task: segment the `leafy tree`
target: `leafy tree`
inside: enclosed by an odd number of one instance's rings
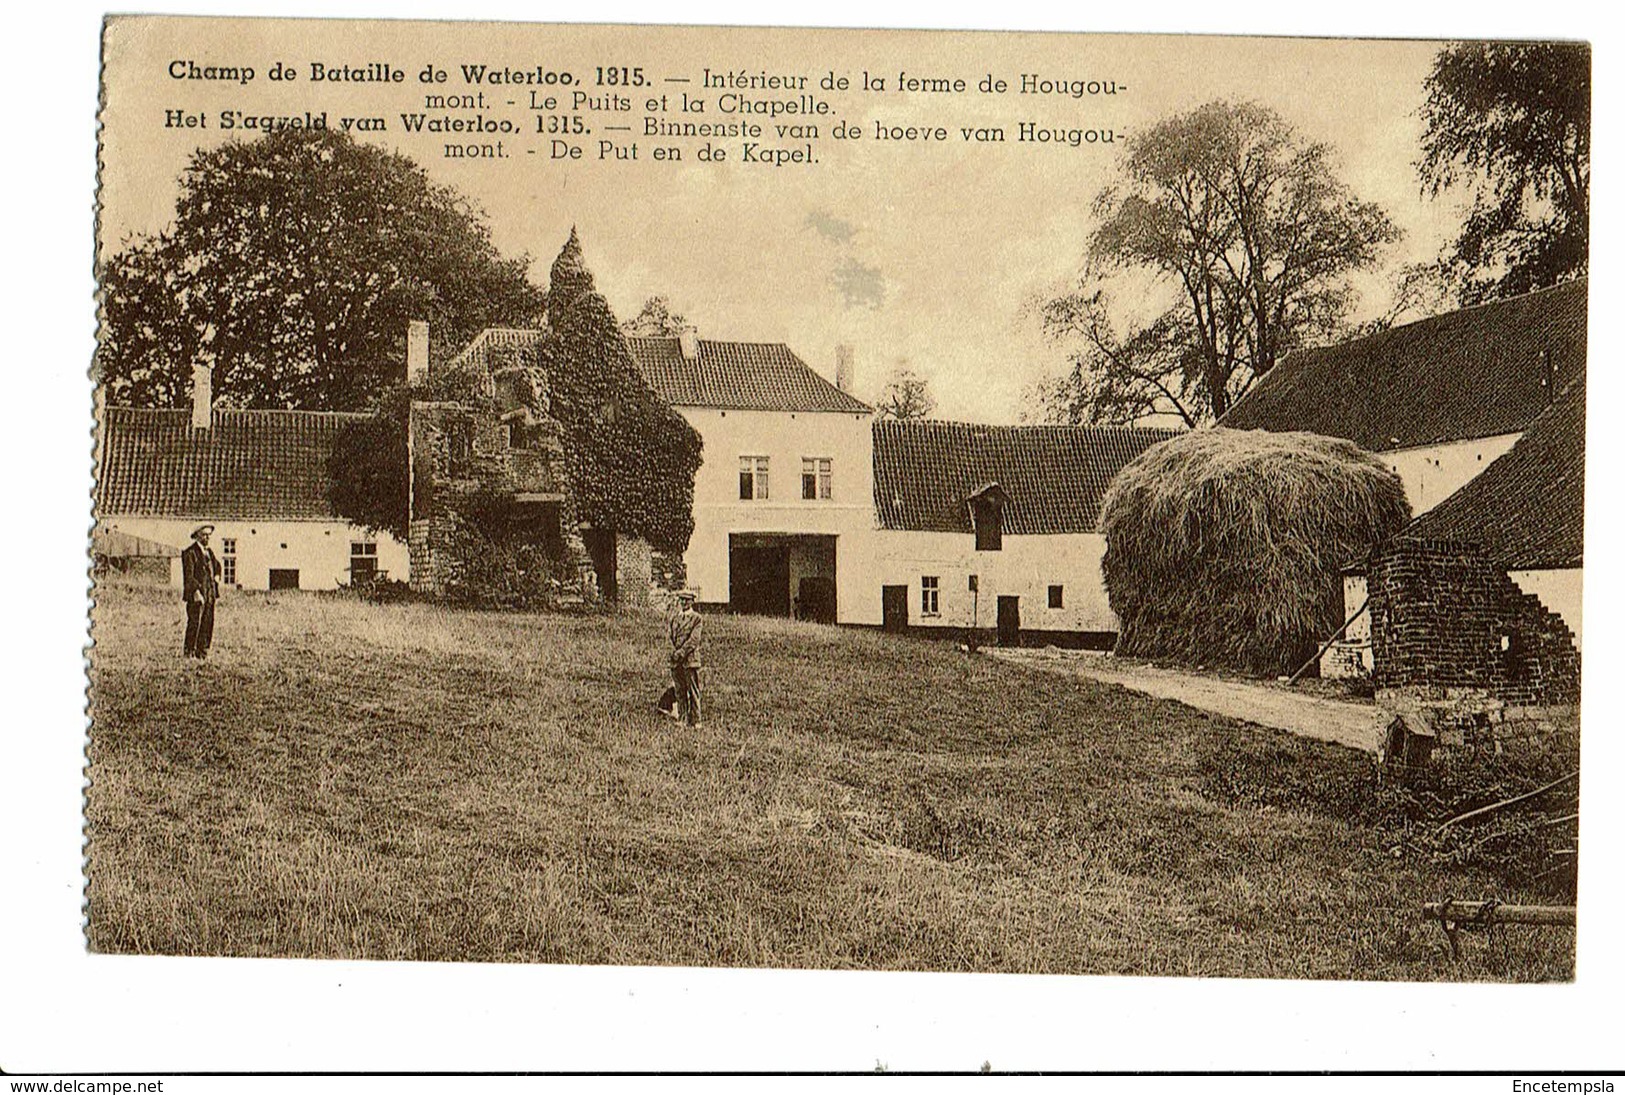
[[[882,392],[877,409],[882,417],[903,421],[927,417],[935,408],[936,402],[925,379],[906,366],[900,365],[892,374]]]
[[[96,365],[112,402],[156,406],[184,402],[194,360],[213,362],[215,393],[235,406],[362,410],[402,375],[407,321],[426,318],[444,346],[458,344],[488,325],[533,323],[543,307],[543,293],[526,279],[527,259],[504,259],[495,249],[482,215],[453,189],[435,185],[410,159],[330,130],[282,130],[258,139],[196,151],[180,179],[175,223],[159,235],[138,235],[105,262],[102,272],[104,329]]]
[[[1046,303],[1042,316],[1049,335],[1073,345],[1070,374],[1039,392],[1046,416],[1059,421],[1120,423],[1155,414],[1175,415],[1190,426],[1219,416],[1289,350],[1339,334],[1354,301],[1347,274],[1372,265],[1399,231],[1378,207],[1357,199],[1337,177],[1330,147],[1302,138],[1277,113],[1257,104],[1220,101],[1164,120],[1128,142],[1119,182],[1101,191],[1092,205],[1098,224],[1090,236],[1084,275],[1075,290]],[[1119,298],[1158,299],[1172,300],[1150,320],[1135,321],[1118,305]]]
[[[1472,202],[1463,227],[1442,258],[1467,304],[1550,286],[1589,268],[1590,49],[1584,43],[1473,42],[1453,44],[1440,51],[1425,85],[1423,155],[1417,166],[1425,194],[1465,189]]]
[[[327,496],[335,511],[353,523],[379,531],[386,531],[405,543],[409,530],[409,481],[407,434],[412,393],[401,385],[381,395],[376,413],[346,423],[335,436],[333,449],[328,459]]]
[[[622,330],[585,265],[574,229],[553,265],[547,307],[550,336],[541,348],[541,363],[546,372],[552,398],[552,412],[561,424],[576,518],[585,524],[641,537],[658,550],[682,551],[692,532],[693,479],[701,460],[701,439],[691,426],[652,391],[633,362]]]
[[[674,311],[668,298],[662,295],[648,297],[637,316],[625,322],[622,327],[627,335],[648,337],[675,336],[688,325],[685,317]]]

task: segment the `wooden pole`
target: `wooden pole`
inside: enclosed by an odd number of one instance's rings
[[[1307,670],[1319,661],[1332,644],[1336,642],[1358,618],[1366,612],[1369,604],[1369,597],[1367,597],[1356,612],[1349,617],[1326,642],[1322,644],[1318,651],[1295,672],[1291,676],[1287,682],[1288,686],[1295,685]]]
[[[1423,907],[1423,919],[1459,924],[1477,924],[1504,923],[1559,926],[1574,926],[1576,922],[1576,911],[1574,906],[1523,906],[1474,901],[1427,902]]]
[[[1579,773],[1577,771],[1565,775],[1535,790],[1489,805],[1469,811],[1451,818],[1438,827],[1436,834],[1452,826],[1466,821],[1533,798],[1577,778]]]

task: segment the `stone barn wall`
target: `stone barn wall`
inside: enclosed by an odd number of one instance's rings
[[[1577,733],[1581,658],[1567,625],[1536,598],[1520,590],[1507,574],[1464,545],[1445,541],[1397,540],[1381,548],[1371,559],[1368,580],[1374,684],[1378,703],[1394,717],[1384,754],[1413,763],[1424,760],[1434,747],[1501,750],[1508,742]]]
[[[1464,545],[1449,542],[1399,539],[1384,547],[1372,559],[1368,578],[1374,681],[1378,690],[1416,686],[1481,690],[1505,703],[1528,706],[1578,703],[1580,685],[1580,656],[1568,626],[1534,596],[1521,591],[1508,575]]]

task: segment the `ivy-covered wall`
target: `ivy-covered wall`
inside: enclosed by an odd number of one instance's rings
[[[411,531],[413,585],[421,590],[470,602],[532,604],[615,601],[646,606],[652,579],[651,549],[681,555],[692,533],[694,476],[701,459],[700,435],[648,386],[632,359],[622,331],[585,267],[574,231],[553,266],[546,330],[506,329],[488,331],[430,378],[425,398],[412,403],[409,426],[412,474]]]
[[[597,581],[580,535],[570,496],[559,424],[548,416],[545,379],[525,365],[508,364],[488,377],[447,378],[442,390],[461,390],[462,399],[413,403],[409,425],[412,472],[412,517],[410,541],[413,588],[462,602],[492,606],[550,607],[573,602],[597,602]]]

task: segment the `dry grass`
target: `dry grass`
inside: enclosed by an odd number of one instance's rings
[[[1213,428],[1183,434],[1147,449],[1116,477],[1103,500],[1101,526],[1108,544],[1102,567],[1112,607],[1123,622],[1119,653],[1272,675],[1292,671],[1344,620],[1340,571],[1410,519],[1402,482],[1375,457],[1347,441],[1313,435]]]
[[[949,647],[785,622],[719,618],[708,623],[708,724],[697,733],[676,728],[652,709],[665,680],[659,625],[649,617],[576,618],[488,614],[300,595],[238,596],[221,605],[214,660],[197,666],[178,657],[182,606],[168,591],[109,590],[96,608],[89,887],[91,944],[96,951],[457,960],[1357,978],[1571,978],[1573,934],[1528,931],[1468,942],[1469,959],[1453,965],[1417,914],[1422,900],[1499,895],[1490,879],[1393,861],[1374,835],[1326,813],[1248,802],[1211,777],[1240,751],[1289,766],[1299,780],[1360,777],[1361,757],[1109,688],[964,656]]]

